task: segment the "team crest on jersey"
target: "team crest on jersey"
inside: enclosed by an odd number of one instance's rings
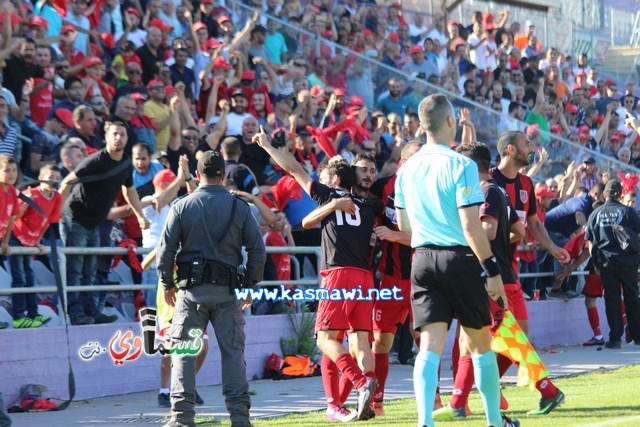
[[[519,193],[521,201],[524,204],[526,204],[528,200],[528,192],[524,190],[520,190]]]

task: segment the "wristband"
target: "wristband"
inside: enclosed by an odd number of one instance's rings
[[[491,257],[480,262],[482,268],[489,278],[494,277],[500,275],[500,270],[495,257]]]

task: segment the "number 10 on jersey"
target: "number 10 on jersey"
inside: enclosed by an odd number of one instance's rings
[[[360,226],[361,224],[360,210],[358,206],[356,206],[356,211],[354,215],[346,214],[342,211],[338,210],[335,211],[336,217],[336,222],[338,226],[344,225],[346,219],[346,224],[352,226]]]

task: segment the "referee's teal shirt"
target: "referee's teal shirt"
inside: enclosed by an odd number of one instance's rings
[[[395,185],[395,207],[406,209],[412,230],[411,246],[415,248],[427,245],[434,245],[447,247],[456,245],[469,246],[463,233],[458,210],[462,207],[476,205],[484,203],[484,197],[481,189],[476,162],[442,145],[426,144],[400,168]]]

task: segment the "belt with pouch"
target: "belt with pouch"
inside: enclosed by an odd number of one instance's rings
[[[180,263],[178,271],[178,288],[182,289],[205,284],[222,285],[231,285],[234,279],[234,275],[232,273],[230,268],[215,261],[207,260],[203,260],[203,264],[199,280],[193,280],[192,273],[192,268],[190,263]]]

